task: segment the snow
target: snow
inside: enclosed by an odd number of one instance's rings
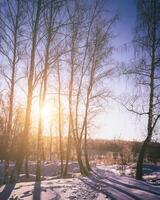
[[[63,179],[59,179],[57,175],[58,171],[60,168],[59,162],[51,163],[48,162],[43,164],[42,169],[42,173],[43,177],[41,182],[35,182],[35,163],[31,162],[30,161],[29,166],[31,175],[29,179],[26,179],[24,174],[21,174],[20,177],[19,182],[15,184],[10,184],[4,185],[0,187],[0,200],[40,200],[85,200],[108,200],[112,199],[123,200],[160,200],[160,185],[158,181],[160,174],[160,167],[150,166],[151,165],[144,166],[150,169],[150,174],[145,174],[143,178],[147,181],[140,181],[136,180],[133,176],[135,168],[134,164],[126,166],[122,176],[121,166],[117,165],[106,166],[104,165],[97,165],[93,170],[88,177],[84,177],[80,176],[78,167],[77,163],[70,162],[69,167],[70,178]],[[3,168],[1,165],[1,169]]]
[[[82,200],[80,199],[93,200],[99,200],[108,199],[101,193],[99,193],[93,190],[88,186],[83,183],[82,181],[77,178],[73,178],[69,179],[60,179],[48,181],[35,182],[31,182],[27,183],[26,182],[18,183],[15,185],[11,184],[3,186],[0,188],[0,192],[2,192],[0,196],[0,199],[12,199],[21,200],[19,199],[30,200],[32,199],[37,200],[41,199],[48,200],[54,199],[56,200],[60,199],[65,200],[73,200],[77,199]],[[6,196],[3,192],[6,187],[11,188],[11,185],[15,187],[14,188],[9,194],[9,188]]]
[[[149,183],[142,181],[135,180],[134,178],[125,176],[120,176],[112,171],[107,169],[109,168],[104,166],[103,166],[99,166],[94,170],[93,174],[95,175],[91,175],[91,180],[90,184],[96,183],[96,184],[92,186],[96,187],[100,187],[100,191],[104,193],[111,192],[108,195],[114,199],[122,200],[129,199],[135,199],[156,200],[160,199],[160,187],[152,185]]]

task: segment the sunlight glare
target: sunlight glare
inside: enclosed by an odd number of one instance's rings
[[[52,105],[47,102],[42,109],[42,117],[43,123],[49,123],[52,119],[53,114],[54,116],[54,111]],[[33,103],[32,112],[33,118],[34,120],[38,120],[39,118],[40,111],[39,109],[39,105],[40,104],[36,103],[34,105]]]
[[[44,120],[50,118],[52,113],[51,111],[52,109],[51,105],[48,103],[47,105],[46,103],[42,109],[42,116]]]

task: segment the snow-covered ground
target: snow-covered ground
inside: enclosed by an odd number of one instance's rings
[[[126,174],[129,169],[129,165],[127,168],[126,166],[126,171],[123,173],[126,175],[121,175],[120,171],[120,167],[116,165],[112,166],[103,166],[101,165],[94,169],[93,175],[91,175],[92,182],[96,182],[96,187],[100,187],[100,191],[103,193],[108,194],[108,196],[112,199],[123,200],[127,199],[146,200],[160,200],[160,184],[150,184],[153,182],[149,182],[152,180],[146,181],[139,181],[132,177],[132,173],[128,175]],[[155,175],[158,180],[159,172],[155,172]],[[147,177],[145,174],[144,178]],[[133,170],[131,169],[130,169],[131,172]],[[151,176],[153,175],[149,175],[147,176]]]
[[[146,164],[144,164],[143,170],[144,176],[143,174],[143,179],[148,182],[155,185],[160,186],[160,165]],[[120,176],[124,175],[130,177],[134,177],[135,175],[136,164],[133,164],[121,167],[123,166],[116,164],[115,165],[111,165],[107,166],[103,165],[97,165],[98,168],[104,170],[110,171]]]
[[[135,168],[135,165],[126,166],[123,175],[122,174],[121,166],[117,165],[108,166],[100,165],[96,166],[88,177],[84,177],[80,176],[78,167],[76,163],[70,163],[69,166],[70,178],[64,179],[60,179],[56,178],[58,172],[60,167],[58,162],[52,163],[45,163],[42,167],[42,172],[43,178],[41,182],[35,182],[35,165],[33,162],[29,162],[31,175],[28,181],[22,173],[20,177],[19,183],[14,184],[10,184],[4,185],[0,187],[0,200],[32,200],[30,199],[39,200],[101,200],[109,199],[126,200],[160,200],[160,185],[159,181],[160,173],[160,166],[148,165],[145,166],[145,172],[144,179],[147,181],[138,181],[133,177]],[[0,172],[3,168],[2,165]],[[13,166],[11,164],[11,169]]]
[[[11,184],[3,186],[0,188],[0,192],[2,192],[0,195],[0,199],[3,200],[8,199],[13,200],[33,200],[31,199],[37,200],[41,200],[39,199],[46,200],[61,200],[59,199],[66,200],[74,200],[78,199],[80,200],[84,199],[89,200],[102,200],[107,199],[105,195],[92,189],[80,180],[77,178],[73,178],[69,179],[60,179],[47,181],[37,182],[24,182],[15,184]]]

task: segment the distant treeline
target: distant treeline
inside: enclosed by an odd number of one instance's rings
[[[101,140],[97,139],[95,140],[89,140],[88,145],[89,150],[90,154],[97,152],[98,155],[104,155],[109,152],[111,153],[112,152],[113,157],[119,156],[123,156],[127,157],[128,156],[130,157],[129,161],[134,162],[136,162],[142,143],[143,142],[135,141],[116,140]],[[156,142],[152,142],[148,145],[147,149],[146,158],[145,156],[146,161],[155,163],[160,162],[160,143]]]
[[[115,163],[120,162],[126,163],[131,162],[136,162],[142,143],[137,141],[114,140],[91,139],[89,139],[88,142],[88,147],[89,157],[91,161],[103,161],[107,164]],[[51,160],[55,160],[60,159],[58,143],[59,139],[58,137],[54,137],[44,136],[43,140],[44,142],[43,143],[42,160],[46,161]],[[151,142],[148,146],[146,156],[146,161],[154,163],[160,162],[160,143],[156,142]],[[32,135],[30,139],[29,158],[31,160],[36,160],[36,136]],[[12,149],[10,157],[13,158],[10,160],[15,160],[17,156],[18,149],[18,145],[21,140],[20,136],[14,140],[12,144]],[[4,146],[2,135],[0,135],[0,158],[1,160],[5,160]],[[71,160],[76,160],[76,152],[73,139],[72,137],[71,146]],[[64,147],[65,147],[67,143],[67,138],[63,138]],[[65,152],[68,148],[63,148]]]

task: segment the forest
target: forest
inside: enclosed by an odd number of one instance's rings
[[[102,0],[0,0],[0,7],[0,161],[0,181],[1,189],[0,199],[25,199],[25,197],[9,196],[12,191],[8,192],[3,191],[3,187],[12,186],[17,183],[28,182],[32,176],[35,185],[43,182],[45,174],[45,166],[50,165],[50,178],[56,175],[56,179],[64,180],[76,176],[80,177],[75,184],[82,185],[78,181],[82,180],[83,184],[90,185],[87,178],[91,176],[98,183],[103,177],[104,166],[120,165],[123,172],[134,164],[133,172],[129,174],[136,181],[146,181],[145,176],[147,165],[153,170],[157,169],[160,173],[160,146],[159,139],[160,105],[160,0],[143,0],[134,2],[136,10],[136,21],[130,50],[133,55],[129,62],[116,61],[115,55],[119,52],[127,55],[128,48],[124,47],[117,48],[114,42],[118,35],[113,30],[122,18],[117,11],[113,12],[111,6],[113,2]],[[108,140],[106,131],[106,139],[94,138],[94,133],[98,126],[98,116],[107,111],[113,100],[127,112],[131,113],[139,119],[145,119],[143,124],[145,131],[141,141],[127,141],[120,139]],[[111,185],[111,195],[105,188],[105,192],[99,190],[105,197],[98,193],[94,193],[95,197],[85,191],[83,195],[73,198],[52,196],[52,199],[84,199],[98,199],[147,199],[145,193],[139,198],[132,191],[118,196]],[[128,91],[119,95],[114,94],[113,87],[120,83],[121,78],[132,88]],[[149,199],[159,199],[160,191],[158,187],[144,190],[150,194]],[[37,192],[29,195],[35,199],[51,199],[51,196],[40,198]],[[71,167],[75,164],[76,173],[71,177]],[[117,191],[123,193],[123,188],[117,187]],[[94,177],[94,169],[99,176]],[[145,186],[136,185],[142,190]],[[130,188],[136,187],[134,181]],[[21,181],[23,173],[25,180]],[[110,174],[105,176],[114,178]],[[92,190],[96,191],[92,184]],[[121,0],[122,5],[125,0]]]

